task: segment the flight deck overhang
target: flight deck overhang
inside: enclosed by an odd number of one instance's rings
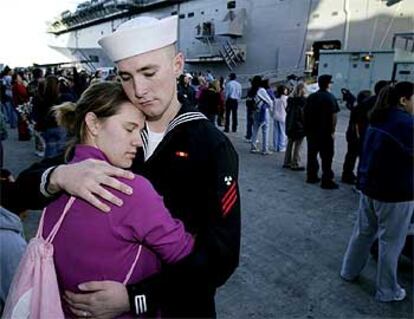
[[[76,13],[64,12],[65,16],[51,24],[47,32],[58,35],[81,29],[100,24],[117,19],[125,18],[145,12],[155,10],[188,1],[190,0],[154,0],[150,1],[138,1],[139,5],[131,6],[113,6],[113,10],[106,4],[112,1],[104,2],[101,9],[93,9],[93,8]],[[65,23],[65,21],[70,21],[70,23]]]

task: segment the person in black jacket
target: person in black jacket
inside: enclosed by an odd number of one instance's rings
[[[363,101],[371,96],[371,91],[367,90],[363,90],[358,93],[356,101],[358,103],[350,109],[351,112],[346,133],[347,148],[347,152],[345,156],[341,181],[348,184],[356,184],[356,175],[354,174],[354,170],[356,162],[360,154],[362,139],[361,141],[358,126],[358,121],[359,115]]]
[[[361,142],[364,142],[365,133],[368,127],[369,123],[369,114],[374,107],[378,98],[380,92],[388,83],[388,81],[381,80],[376,83],[374,87],[374,91],[375,95],[373,95],[364,100],[360,105],[357,105],[356,119],[357,125],[357,129]],[[359,151],[360,154],[362,150],[362,144]]]
[[[208,89],[204,90],[200,95],[198,103],[198,110],[202,113],[213,123],[215,123],[217,115],[219,114],[219,109],[221,101],[220,93],[216,91],[219,86],[219,80],[214,80],[208,84]]]
[[[305,129],[308,147],[307,160],[307,183],[317,183],[321,180],[318,176],[319,166],[317,156],[320,154],[322,165],[322,176],[321,187],[325,189],[335,189],[339,186],[333,181],[334,173],[332,170],[332,162],[334,154],[334,138],[337,118],[335,113],[339,112],[339,107],[334,95],[330,93],[332,75],[322,75],[318,78],[319,90],[308,97],[304,112],[305,118]]]
[[[251,86],[248,91],[247,93],[246,100],[245,105],[246,103],[246,134],[244,138],[245,142],[251,143],[251,141],[253,130],[254,117],[255,109],[254,97],[256,96],[257,90],[257,85],[256,85],[252,83],[257,83],[262,81],[262,80],[261,76],[256,76],[252,79],[250,79]]]
[[[183,55],[175,51],[174,43],[177,38],[177,16],[160,19],[141,17],[131,20],[120,26],[116,32],[98,41],[112,60],[116,62],[123,87],[131,102],[144,112],[147,120],[146,127],[142,132],[143,148],[139,149],[131,171],[147,177],[162,196],[172,216],[183,221],[187,231],[196,235],[194,252],[176,265],[164,265],[161,273],[136,284],[125,287],[121,283],[109,281],[86,283],[80,286],[83,294],[66,293],[65,298],[75,316],[111,318],[131,309],[138,315],[143,314],[148,317],[156,316],[153,310],[160,307],[162,317],[175,318],[203,318],[216,316],[214,300],[216,289],[224,284],[238,266],[240,245],[240,196],[238,186],[238,155],[229,140],[208,121],[204,115],[177,101],[176,78],[182,71],[184,63]],[[62,165],[62,159],[55,158],[34,165],[19,176],[18,182],[23,192],[29,194],[27,200],[33,207],[38,207],[47,202],[51,196],[63,190],[85,200],[107,212],[106,200],[118,205],[123,205],[109,188],[114,188],[125,193],[131,192],[129,188],[114,177],[132,178],[131,173],[97,161],[91,160],[69,165]],[[123,46],[117,45],[121,32],[124,37]],[[141,37],[152,40],[135,41]]]
[[[296,171],[303,171],[304,167],[300,165],[300,153],[303,140],[305,136],[304,121],[304,108],[306,103],[305,92],[306,89],[304,83],[299,83],[295,88],[292,96],[288,98],[287,102],[286,129],[286,134],[288,137],[288,142],[283,167]]]
[[[357,98],[347,89],[346,88],[342,88],[341,91],[342,95],[342,99],[345,103],[346,108],[350,111],[351,111],[354,109]]]

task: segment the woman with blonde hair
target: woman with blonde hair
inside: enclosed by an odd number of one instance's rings
[[[286,134],[288,139],[283,168],[289,168],[295,171],[302,171],[306,168],[300,165],[300,154],[303,140],[305,136],[304,123],[304,116],[303,112],[306,101],[305,95],[306,95],[305,83],[299,83],[294,90],[291,97],[289,97],[287,101],[286,118]]]

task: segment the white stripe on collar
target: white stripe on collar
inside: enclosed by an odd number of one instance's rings
[[[148,153],[147,152],[148,146],[148,129],[146,125],[146,123],[143,130],[141,130],[141,138],[142,138],[144,154]]]
[[[166,135],[176,127],[184,123],[192,121],[201,120],[207,120],[206,116],[200,112],[187,112],[178,116],[171,121],[168,126],[164,136]],[[143,143],[144,158],[146,158],[146,155],[148,151],[148,130],[147,123],[144,128],[141,132],[141,136]]]
[[[207,117],[203,114],[200,112],[186,112],[188,113],[184,113],[177,117],[172,121],[169,124],[167,128],[166,134],[177,126],[184,123],[196,120],[200,120],[204,119],[207,120]]]

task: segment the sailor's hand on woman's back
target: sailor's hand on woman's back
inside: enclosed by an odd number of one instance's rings
[[[117,177],[121,177],[129,179],[133,179],[135,175],[131,172],[111,165],[107,162],[93,159],[88,159],[81,162],[62,165],[58,166],[52,173],[50,177],[50,181],[48,187],[48,192],[53,193],[63,190],[70,194],[83,199],[104,212],[109,212],[110,207],[102,202],[102,198],[116,205],[120,206],[123,204],[121,200],[103,187],[104,185],[122,192],[126,194],[132,194],[132,188],[118,180]]]
[[[83,318],[91,318],[107,319],[116,317],[130,310],[130,307],[126,287],[121,283],[113,281],[103,281],[99,282],[95,281],[93,282],[83,283],[78,287],[84,292],[81,294],[75,294],[68,291],[65,292],[64,299],[75,316]]]

